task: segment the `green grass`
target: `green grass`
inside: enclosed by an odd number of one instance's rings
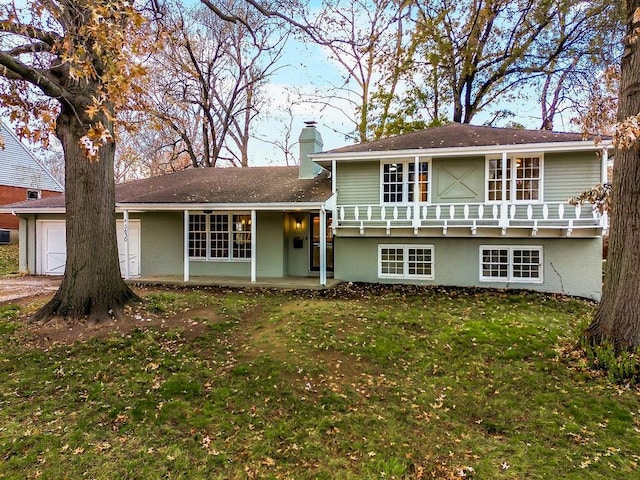
[[[195,337],[177,327],[162,332],[146,328],[123,335],[45,348],[30,347],[28,331],[12,306],[0,311],[0,478],[82,479],[243,479],[247,478],[300,479],[460,478],[495,479],[583,479],[636,478],[640,453],[639,390],[614,386],[560,355],[561,348],[574,342],[579,326],[593,314],[593,305],[579,300],[526,294],[466,291],[424,290],[420,295],[391,289],[375,294],[341,298],[253,292],[167,291],[148,295],[150,310],[167,316],[196,314],[206,328]]]
[[[19,252],[17,244],[13,244],[9,245],[0,245],[0,276],[10,275],[13,274],[17,274],[19,270],[18,253]]]

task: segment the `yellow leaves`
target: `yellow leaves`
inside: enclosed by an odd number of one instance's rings
[[[98,153],[101,146],[103,146],[109,142],[113,141],[113,137],[109,131],[101,122],[98,122],[91,126],[86,135],[80,139],[80,145],[86,157],[92,161],[97,160]]]
[[[616,125],[613,142],[615,147],[624,150],[638,147],[638,140],[640,137],[640,115],[637,115],[628,117],[624,120]]]

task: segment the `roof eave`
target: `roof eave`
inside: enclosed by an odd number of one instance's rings
[[[335,153],[327,152],[311,154],[310,157],[317,163],[321,165],[329,165],[332,160],[343,161],[354,161],[372,159],[396,158],[407,157],[412,158],[416,156],[436,158],[462,155],[471,156],[501,155],[503,153],[546,153],[580,151],[594,151],[613,148],[611,140],[606,139],[597,145],[592,141],[578,141],[517,144],[436,148],[420,148],[414,149]]]

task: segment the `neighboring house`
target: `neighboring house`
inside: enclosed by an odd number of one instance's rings
[[[63,187],[19,140],[15,135],[4,123],[0,122],[0,137],[5,148],[0,148],[0,205],[4,205],[22,201],[43,198],[58,195],[63,191]],[[0,229],[13,230],[17,234],[20,219],[9,213],[0,213]]]
[[[601,293],[601,238],[607,221],[589,206],[575,207],[566,200],[599,182],[606,173],[608,141],[597,146],[575,134],[483,127],[455,124],[320,153],[323,141],[311,122],[303,130],[300,137],[300,167],[267,167],[236,169],[194,169],[117,186],[118,233],[123,276],[197,281],[203,277],[237,277],[253,283],[262,279],[291,279],[317,276],[319,285],[326,285],[328,277],[348,281],[517,288],[569,294],[599,300]],[[21,269],[42,275],[64,272],[64,203],[60,197],[20,203],[11,207],[21,219]]]

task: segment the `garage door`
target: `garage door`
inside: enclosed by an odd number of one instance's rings
[[[36,273],[46,275],[63,275],[66,261],[66,242],[65,221],[37,221],[37,229],[38,247],[36,262]],[[140,247],[140,220],[129,220],[128,225],[129,249],[129,276],[134,277],[140,275],[140,265],[139,261]],[[117,221],[118,248],[120,261],[120,266],[123,277],[126,273],[125,266],[125,250],[124,221]]]

